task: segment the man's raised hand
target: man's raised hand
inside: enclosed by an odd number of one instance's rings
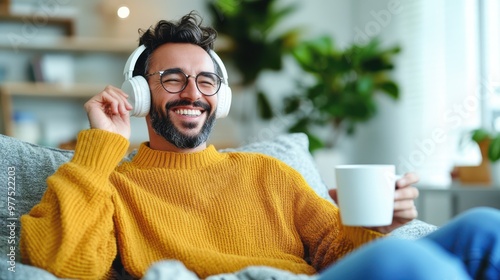
[[[85,103],[84,107],[87,113],[91,128],[100,129],[119,134],[128,139],[129,139],[131,133],[129,112],[133,108],[127,100],[128,95],[118,88],[113,86],[107,86],[103,91],[93,97]]]

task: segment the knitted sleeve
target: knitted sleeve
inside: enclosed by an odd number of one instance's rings
[[[117,253],[113,219],[114,207],[112,201],[113,189],[109,182],[109,177],[124,155],[129,144],[127,140],[119,135],[95,129],[80,132],[78,139],[73,159],[59,168],[47,181],[48,187],[41,201],[28,214],[21,217],[21,253],[23,262],[45,269],[57,276],[63,278],[88,279],[100,279],[108,272]]]
[[[297,193],[295,196],[295,222],[302,239],[305,246],[306,253],[312,265],[316,270],[320,271],[332,264],[353,250],[366,243],[377,238],[384,236],[383,234],[360,227],[348,227],[342,225],[338,208],[330,202],[320,197],[301,179],[296,177],[301,175],[295,175],[291,184],[295,184]]]

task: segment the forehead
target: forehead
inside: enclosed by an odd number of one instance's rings
[[[209,54],[202,48],[196,45],[185,43],[167,43],[154,50],[150,58],[150,71],[158,71],[173,68],[179,68],[185,71],[199,72],[202,71],[214,71],[214,64]]]

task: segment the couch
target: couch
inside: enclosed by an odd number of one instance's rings
[[[53,280],[57,278],[44,270],[21,263],[19,248],[20,223],[18,217],[29,212],[32,207],[40,200],[46,188],[45,179],[50,175],[62,164],[72,158],[73,151],[63,150],[26,143],[0,134],[0,186],[2,190],[0,204],[1,225],[0,230],[0,279],[48,279]],[[278,158],[299,171],[314,190],[322,197],[334,203],[328,194],[328,190],[321,178],[311,155],[308,150],[308,140],[305,134],[297,133],[282,135],[270,140],[253,143],[234,149],[226,149],[221,151],[259,152]],[[257,267],[252,267],[230,274],[212,276],[211,280],[222,279],[314,279],[316,276],[294,275],[287,272],[267,267]],[[144,279],[197,279],[195,275],[177,261],[166,260],[153,265],[147,272]],[[394,238],[417,239],[435,230],[436,227],[418,220],[415,220],[391,233]],[[135,150],[122,160],[126,161],[131,160],[135,154]]]

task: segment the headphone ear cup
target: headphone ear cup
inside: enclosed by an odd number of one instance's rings
[[[230,110],[231,101],[232,97],[232,93],[230,87],[227,85],[223,83],[221,87],[221,88],[217,94],[218,98],[218,103],[217,107],[216,118],[223,118],[227,116]]]
[[[145,78],[141,76],[137,76],[125,81],[122,85],[121,89],[129,96],[128,100],[132,107],[131,116],[140,117],[145,117],[149,112],[151,104],[151,99],[149,86]]]
[[[217,92],[218,102],[217,109],[216,118],[223,118],[227,116],[229,112],[231,104],[232,94],[231,90],[228,83],[228,78],[227,71],[222,61],[218,55],[212,50],[210,50],[209,53],[212,58],[215,62],[219,68],[221,72],[223,81],[218,93]]]

